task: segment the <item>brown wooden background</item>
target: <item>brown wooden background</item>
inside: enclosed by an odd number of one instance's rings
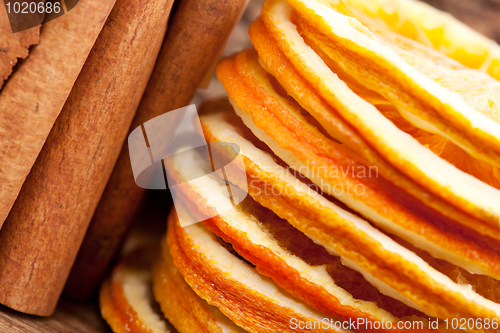
[[[452,14],[463,22],[489,37],[500,43],[500,0],[423,0],[435,7],[448,12]]]

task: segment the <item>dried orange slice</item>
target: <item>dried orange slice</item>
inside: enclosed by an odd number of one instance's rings
[[[213,112],[201,116],[203,129],[209,141],[233,142],[239,146],[245,162],[245,167],[248,174],[248,185],[249,193],[256,201],[278,213],[282,217],[298,223],[294,225],[307,234],[316,228],[315,219],[325,219],[321,223],[329,224],[329,219],[334,220],[334,216],[329,209],[336,207],[310,189],[273,160],[271,156],[265,153],[254,145],[263,146],[239,121],[235,120],[231,111],[220,102],[213,106],[218,108],[219,112]],[[428,256],[405,243],[405,246],[416,252],[436,268],[461,284],[473,284],[475,289],[480,290],[485,296],[499,302],[500,296],[497,292],[499,285],[497,281],[485,277],[481,278],[467,273],[443,261],[436,261]],[[323,229],[323,235],[327,240],[329,235],[325,235],[327,229]],[[463,243],[464,248],[473,248]],[[340,233],[331,231],[333,235]],[[302,229],[298,226],[302,223]]]
[[[258,201],[272,210],[279,216],[286,219],[295,227],[314,239],[316,243],[323,244],[332,253],[340,255],[348,266],[360,272],[381,291],[432,316],[443,318],[457,316],[466,318],[488,316],[493,319],[500,309],[499,305],[484,298],[475,293],[465,294],[472,291],[455,283],[429,266],[413,253],[400,246],[364,221],[327,202],[312,199],[313,204],[302,210],[304,203],[296,202],[292,205],[280,205],[276,196],[271,198],[263,195]],[[283,160],[297,170],[306,163],[300,161],[300,155],[317,153],[315,157],[309,160],[310,164],[324,165],[340,155],[338,149],[335,153],[319,154],[319,143],[310,144],[314,138],[311,133],[304,130],[305,125],[298,131],[302,122],[293,122],[289,111],[279,103],[277,94],[261,94],[263,89],[256,89],[251,77],[240,75],[231,59],[226,59],[219,65],[218,75],[228,92],[235,100],[234,106],[236,112],[251,131],[264,142]],[[373,200],[378,200],[384,189],[380,188],[364,196],[358,195],[355,200],[351,197],[345,201],[351,204],[373,204]],[[395,207],[392,197],[388,195],[384,200],[391,200],[390,204],[373,205],[373,209],[383,208],[389,210]],[[354,157],[345,154],[338,158],[339,163],[351,161]],[[306,166],[309,178],[315,182],[322,183],[309,174],[313,173]],[[287,122],[275,120],[281,114],[288,118]],[[252,66],[253,73],[259,70]],[[404,276],[399,276],[398,272],[404,272]],[[242,58],[250,52],[242,53]],[[328,156],[331,160],[326,160],[323,156]],[[297,111],[293,117],[299,117]],[[369,251],[370,257],[364,257]],[[295,130],[288,130],[292,125]],[[268,86],[267,92],[273,88]],[[310,202],[308,197],[304,202]],[[390,268],[386,265],[396,265]],[[345,199],[342,195],[336,196]],[[347,165],[355,165],[351,162]],[[267,204],[262,203],[267,200]]]
[[[303,234],[265,208],[248,198],[234,209],[227,212],[224,208],[231,205],[230,199],[225,196],[225,186],[216,179],[198,185],[194,183],[184,188],[184,201],[194,215],[200,220],[216,211],[220,214],[203,222],[210,230],[231,244],[238,253],[255,265],[260,273],[272,278],[280,286],[330,317],[338,318],[345,322],[354,319],[356,329],[360,331],[374,332],[378,330],[400,332],[409,330],[398,329],[398,321],[404,319],[419,321],[422,326],[419,331],[428,331],[423,328],[429,326],[424,315],[395,300],[381,294],[358,273],[343,266],[339,258],[328,254],[323,247],[315,244]],[[220,124],[217,128],[232,136],[226,138],[244,143],[227,123],[214,115],[212,122],[218,120]],[[178,181],[183,181],[183,170],[171,164],[169,170]],[[193,165],[200,163],[193,152]],[[391,323],[374,329],[381,322]],[[335,281],[340,281],[347,289],[337,285]],[[252,191],[258,188],[251,181]]]
[[[423,145],[461,170],[495,187],[500,190],[500,169],[474,158],[458,147],[445,137],[421,130],[412,125],[402,117],[395,106],[381,96],[363,86],[343,70],[316,46],[316,51],[333,71],[358,95],[375,106],[400,129],[413,136]],[[371,16],[367,17],[360,10],[364,9],[373,13],[374,9],[365,1],[354,0],[350,2],[323,1],[344,14],[355,17],[359,20],[384,41],[408,52],[430,59],[435,63],[457,70],[467,69],[430,48],[424,47],[420,44],[407,39],[391,31],[380,18]],[[406,0],[398,1],[392,0],[392,7],[388,2],[384,2],[384,8],[389,7],[403,11],[402,14],[396,13],[398,15],[403,15],[405,10],[410,10],[405,5]],[[474,85],[475,77],[466,81]],[[465,54],[462,58],[466,63],[469,59]],[[498,48],[497,43],[492,43]],[[402,23],[402,28],[406,25]],[[371,7],[369,9],[363,6]]]
[[[487,38],[454,18],[449,14],[441,11],[421,1],[407,0],[345,0],[341,1],[323,1],[323,3],[330,6],[343,14],[354,17],[366,26],[375,23],[379,26],[390,29],[400,35],[435,49],[453,59],[470,68],[479,69],[488,73],[496,79],[500,79],[500,46],[494,41]]]
[[[171,255],[166,242],[162,243],[162,254],[154,264],[152,273],[154,294],[159,303],[164,314],[177,329],[181,333],[244,333],[245,331],[234,324],[215,307],[210,305],[202,299],[192,290],[178,271],[173,263]]]
[[[218,75],[230,95],[234,98],[236,111],[255,135],[272,149],[274,153],[294,169],[313,181],[321,190],[335,197],[383,229],[404,239],[438,258],[447,260],[474,273],[485,274],[496,278],[500,277],[500,253],[497,246],[498,242],[474,233],[469,230],[459,228],[452,222],[442,218],[436,213],[426,212],[417,201],[409,196],[400,189],[377,174],[368,177],[371,167],[347,148],[330,140],[313,127],[301,113],[301,110],[276,92],[262,68],[258,65],[255,53],[250,50],[238,55],[234,60],[226,59],[218,66]],[[365,171],[365,176],[358,174],[358,170]]]
[[[291,0],[290,3],[309,24],[303,25],[304,33],[322,48],[327,55],[339,63],[340,67],[364,85],[379,93],[393,103],[405,117],[416,126],[430,132],[437,133],[445,136],[474,156],[497,166],[500,165],[498,155],[500,143],[500,117],[498,101],[500,97],[500,82],[480,71],[441,64],[433,59],[414,52],[409,52],[393,44],[386,43],[353,17],[346,16],[323,4],[331,1],[301,0]]]
[[[495,229],[468,215],[434,195],[414,182],[396,169],[374,150],[358,133],[355,129],[340,116],[336,110],[323,100],[313,88],[303,77],[275,44],[275,39],[270,36],[262,21],[258,20],[251,25],[249,32],[250,37],[259,54],[261,60],[267,71],[275,77],[290,96],[296,100],[304,109],[308,111],[331,136],[350,147],[358,154],[377,167],[380,172],[386,179],[402,188],[416,198],[443,215],[464,225],[475,226],[474,230],[478,230],[489,238],[500,240],[500,233]],[[470,156],[464,153],[458,155],[456,149],[450,155],[449,145],[439,138],[434,138],[429,135],[423,135],[420,142],[429,146],[434,152],[439,153],[458,167],[466,163],[461,169],[466,172],[474,172],[474,176],[482,178],[491,172],[478,173],[486,166],[478,165],[479,161],[470,162]],[[376,96],[371,96],[372,103]],[[490,179],[494,185],[495,181]],[[366,92],[363,97],[367,97]]]
[[[500,223],[500,191],[459,170],[422,145],[415,139],[398,128],[375,107],[358,96],[326,66],[322,59],[305,43],[290,18],[292,10],[284,0],[270,0],[265,3],[262,17],[270,33],[288,59],[318,92],[375,150],[402,173],[421,186],[427,189],[456,207],[476,217],[479,221],[472,223],[470,219],[457,219],[458,222],[484,235],[493,237],[498,234]],[[304,2],[294,2],[297,8],[301,8],[310,15],[316,15],[314,10],[306,8],[304,3],[321,6],[312,0]],[[344,16],[323,5],[321,8],[333,13],[343,19],[349,25],[356,20]],[[322,21],[314,24],[323,24],[320,29],[326,29],[326,23]],[[496,122],[490,119],[486,122],[494,127]],[[307,22],[303,25],[318,30]],[[319,32],[315,31],[311,38],[319,36]],[[327,42],[322,40],[323,46]],[[357,21],[356,26],[361,26]]]
[[[277,286],[273,281],[259,274],[255,268],[242,260],[228,250],[227,245],[213,234],[201,223],[180,227],[176,214],[172,212],[169,219],[168,244],[175,265],[186,281],[199,296],[216,307],[236,324],[251,332],[342,332],[346,333],[350,330],[339,330],[322,325],[323,315]],[[186,208],[176,205],[177,214],[184,214],[183,219],[194,219]],[[293,325],[296,320],[298,325]]]
[[[269,72],[276,78],[287,92],[322,125],[329,134],[351,147],[359,154],[382,169],[381,172],[394,183],[412,193],[415,197],[424,198],[427,204],[440,210],[451,210],[441,202],[437,206],[435,202],[440,200],[427,191],[423,193],[413,182],[409,183],[408,179],[387,162],[371,147],[366,143],[346,121],[341,118],[337,111],[327,104],[307,82],[300,75],[277,46],[260,19],[251,24],[249,31],[252,42],[257,50],[265,68]],[[403,118],[392,104],[381,96],[361,85],[333,62],[323,56],[323,60],[328,61],[328,66],[358,95],[375,106],[400,129],[411,135],[423,145],[461,170],[468,173],[494,187],[500,188],[500,169],[473,158],[444,137],[423,131],[413,126]],[[315,51],[321,53],[321,49]]]
[[[204,110],[205,114],[201,115],[202,125],[206,137],[209,142],[232,142],[240,147],[244,160],[249,179],[247,187],[250,195],[266,207],[274,200],[281,200],[278,195],[283,196],[283,188],[288,189],[288,182],[280,182],[278,177],[272,177],[272,172],[282,175],[286,172],[281,167],[277,168],[275,163],[269,159],[263,151],[269,149],[257,140],[253,135],[239,120],[235,119],[234,110],[224,101],[206,103]],[[447,230],[441,230],[422,220],[415,219],[414,223],[400,226],[407,229],[406,233],[397,231],[393,233],[407,239],[416,246],[424,248],[436,257],[447,260],[460,266],[467,267],[467,261],[475,261],[477,265],[482,265],[486,262],[485,258],[498,262],[498,258],[492,257],[490,252],[485,249],[485,244],[476,244],[465,238],[456,237]],[[486,286],[492,283],[485,277],[482,283]],[[426,256],[420,250],[419,256]],[[433,245],[426,247],[427,243],[433,243]],[[474,257],[481,258],[481,260],[473,260]],[[227,158],[234,158],[231,154]],[[462,271],[461,275],[468,274]],[[295,205],[299,203],[296,198]],[[408,234],[414,234],[408,238]],[[439,250],[433,250],[436,246]],[[287,200],[281,203],[286,204]],[[277,188],[276,194],[274,188]]]
[[[219,101],[220,102],[207,104],[203,111],[211,113],[201,116],[203,130],[208,141],[215,142],[233,142],[241,148],[240,152],[245,162],[245,169],[248,174],[248,186],[241,187],[248,188],[250,195],[263,205],[273,209],[277,207],[283,216],[298,216],[298,212],[303,211],[302,218],[312,220],[317,216],[328,218],[327,214],[322,213],[315,215],[307,212],[323,203],[319,201],[312,201],[306,196],[294,195],[294,186],[308,190],[304,183],[300,182],[279,165],[267,154],[263,150],[268,151],[268,148],[255,138],[252,134],[235,116],[232,110],[228,107],[227,102]],[[427,254],[400,240],[400,243],[423,258],[435,268],[449,277],[455,282],[464,285],[469,285],[480,294],[498,303],[500,302],[500,282],[487,277],[469,273],[443,260],[435,260]],[[226,153],[229,158],[233,158],[234,152],[231,147]],[[463,243],[462,248],[472,250],[473,246]],[[225,226],[219,219],[213,219],[215,224]],[[357,285],[362,286],[355,278],[350,279]],[[266,267],[262,269],[268,272],[273,270]],[[445,233],[441,235],[444,242],[446,238]],[[244,246],[248,247],[249,243],[244,241]],[[424,229],[424,234],[429,232],[428,229]],[[333,280],[338,281],[338,274]],[[313,227],[313,222],[308,224]],[[318,296],[318,302],[322,302]],[[228,229],[224,228],[226,234]]]
[[[103,318],[107,320],[113,331],[117,333],[127,333],[131,332],[140,333],[176,333],[177,331],[166,321],[154,300],[151,288],[151,280],[150,267],[155,256],[156,249],[140,249],[127,257],[114,268],[112,274],[103,284],[100,291],[100,305]]]

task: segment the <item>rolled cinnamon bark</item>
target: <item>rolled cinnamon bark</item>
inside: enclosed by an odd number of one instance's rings
[[[182,0],[174,15],[154,71],[144,95],[131,128],[133,130],[145,122],[164,113],[187,105],[194,96],[197,88],[226,41],[235,23],[245,9],[246,0]],[[66,294],[77,299],[84,299],[90,296],[95,289],[116,252],[133,218],[137,214],[146,190],[138,187],[135,183],[129,158],[128,146],[125,144],[90,225],[65,289]],[[176,125],[172,122],[172,128]]]
[[[17,62],[19,58],[23,59],[27,57],[29,53],[29,48],[31,45],[38,44],[40,35],[40,25],[14,34],[11,27],[6,9],[4,6],[0,6],[0,90],[4,82],[12,72],[12,68]]]
[[[63,109],[22,189],[20,194],[0,234],[0,302],[19,311],[45,316],[53,312],[96,206],[107,182],[152,71],[163,41],[173,0],[118,0],[94,46]]]
[[[41,30],[40,42],[30,53],[29,57],[9,79],[3,87],[0,96],[0,228],[5,220],[24,182],[68,97],[74,83],[116,0],[81,0],[76,8],[63,16],[44,25]]]

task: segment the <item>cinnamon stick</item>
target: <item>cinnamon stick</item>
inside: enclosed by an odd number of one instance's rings
[[[164,113],[187,105],[194,96],[197,88],[227,39],[233,26],[245,8],[246,0],[182,0],[173,17],[156,66],[131,127],[131,131],[149,120]],[[146,191],[135,184],[131,166],[127,144],[124,144],[117,163],[90,225],[65,289],[65,293],[74,298],[83,299],[89,297],[96,288],[105,271],[115,254],[133,218],[137,214]],[[172,128],[177,124],[172,123]]]
[[[31,45],[38,44],[40,35],[40,25],[17,33],[13,33],[5,6],[0,6],[0,88],[3,86],[4,82],[12,72],[12,70],[19,58],[23,59],[27,57],[29,53],[29,48]]]
[[[93,213],[110,175],[152,71],[166,32],[168,18],[173,0],[118,0],[95,44],[76,82],[66,103],[21,191],[0,234],[0,302],[19,311],[44,316],[52,314],[65,283]],[[78,11],[79,4],[73,11]]]
[[[28,58],[7,81],[0,95],[0,229],[7,216],[19,192],[24,181],[42,148],[44,143],[66,100],[100,31],[116,0],[80,0],[78,6],[70,12],[42,26],[39,44],[33,49]]]

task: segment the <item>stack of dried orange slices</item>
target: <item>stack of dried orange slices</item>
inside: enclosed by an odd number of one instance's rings
[[[167,173],[177,182],[184,204],[169,217],[168,235],[153,271],[154,293],[164,313],[181,333],[188,332],[418,332],[500,332],[500,81],[500,46],[443,13],[414,0],[266,0],[260,19],[253,23],[249,32],[254,48],[221,61],[216,72],[230,99],[208,103],[201,112],[201,122],[206,141],[223,143],[217,152],[230,159],[243,156],[242,170],[226,167],[224,176],[250,195],[234,208],[224,180],[218,172],[191,182],[192,174],[201,174],[202,157],[193,149],[166,160]],[[202,222],[181,227],[179,218]],[[226,176],[243,171],[247,179]]]

